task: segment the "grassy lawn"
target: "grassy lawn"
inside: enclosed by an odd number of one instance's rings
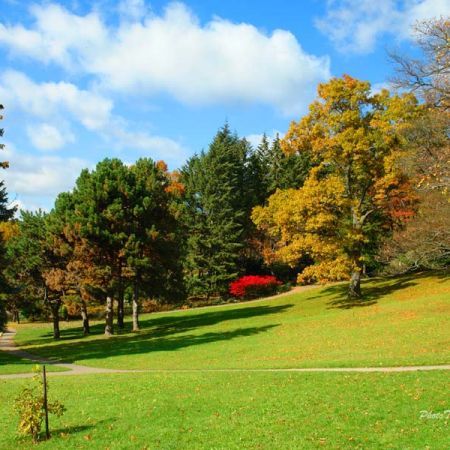
[[[130,373],[75,376],[50,379],[50,400],[55,397],[66,405],[67,413],[61,418],[51,418],[52,440],[32,446],[30,439],[17,436],[17,417],[12,408],[14,398],[29,380],[0,380],[0,449],[60,448],[95,449],[339,449],[347,448],[364,449],[443,449],[448,445],[448,398],[449,380],[448,371],[409,373],[186,372],[182,373]],[[338,285],[296,293],[255,303],[142,316],[142,332],[132,333],[128,330],[109,339],[103,336],[103,323],[92,324],[92,336],[82,338],[80,323],[62,323],[62,340],[53,343],[50,324],[24,324],[17,327],[16,342],[31,353],[92,366],[131,369],[161,368],[172,369],[367,366],[440,364],[450,362],[450,278],[447,273],[371,281],[364,284],[366,298],[362,304],[349,304],[345,298],[345,285]],[[0,353],[0,373],[31,370],[33,363],[14,359],[9,355]],[[441,413],[442,418],[421,418],[422,412]]]
[[[166,369],[187,368],[256,368],[385,366],[441,364],[450,362],[450,277],[447,272],[428,275],[414,275],[365,282],[363,288],[366,295],[363,303],[355,304],[346,301],[346,285],[338,285],[292,294],[261,302],[187,311],[146,315],[142,317],[142,332],[132,334],[129,328],[119,335],[107,339],[103,334],[103,322],[92,325],[93,335],[83,338],[79,322],[62,323],[62,340],[53,343],[50,324],[19,325],[16,342],[29,352],[90,366],[131,369],[162,368]]]
[[[330,449],[443,449],[448,447],[448,419],[421,419],[421,410],[440,413],[448,409],[448,372],[433,372],[377,374],[295,373],[227,373],[118,374],[55,378],[50,379],[50,399],[57,398],[65,404],[68,412],[61,418],[51,418],[52,440],[32,446],[29,438],[19,437],[16,432],[17,418],[12,409],[12,401],[26,381],[22,380],[0,381],[0,421],[2,428],[0,435],[0,449],[25,449],[34,448],[57,449],[67,448],[88,449],[307,449],[325,448]]]
[[[24,373],[28,373],[32,372],[33,367],[36,367],[36,363],[26,359],[19,358],[6,352],[0,351],[0,375],[7,374]],[[58,367],[47,365],[47,371],[65,371],[66,369]]]

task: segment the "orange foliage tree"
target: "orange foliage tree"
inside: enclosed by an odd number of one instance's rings
[[[370,84],[345,75],[318,86],[318,98],[310,105],[309,113],[298,122],[293,122],[282,142],[283,151],[288,154],[307,153],[314,165],[303,187],[297,190],[278,191],[270,198],[267,206],[254,208],[253,219],[257,227],[278,240],[275,253],[278,258],[292,264],[304,255],[310,255],[316,263],[306,269],[299,275],[298,282],[303,282],[350,279],[349,297],[361,297],[360,282],[365,263],[371,258],[383,236],[413,214],[415,197],[407,176],[398,163],[403,154],[405,145],[404,130],[420,110],[413,95],[392,96],[386,89],[373,95]]]

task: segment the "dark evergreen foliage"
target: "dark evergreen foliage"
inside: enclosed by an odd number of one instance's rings
[[[16,209],[15,207],[10,207],[5,185],[4,180],[0,180],[0,222],[5,222],[9,220],[14,216]],[[3,274],[3,272],[7,265],[7,263],[3,238],[0,232],[0,294],[6,294],[10,289]],[[0,298],[0,331],[4,328],[7,320],[5,302],[3,298]],[[8,162],[4,161],[0,163],[0,168],[6,169],[8,166]],[[3,137],[4,129],[0,127],[0,137]],[[0,142],[0,150],[4,150],[4,144]],[[0,104],[0,112],[5,108]],[[0,113],[0,121],[4,118]]]
[[[187,289],[190,294],[196,296],[208,296],[222,295],[227,292],[229,282],[239,274],[239,257],[244,245],[245,233],[245,225],[249,218],[250,205],[245,190],[247,161],[249,148],[249,144],[232,133],[226,124],[216,135],[207,152],[191,158],[182,170],[181,179],[185,186],[184,218],[187,236],[185,265]]]

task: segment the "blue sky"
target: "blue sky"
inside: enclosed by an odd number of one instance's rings
[[[91,168],[104,157],[118,157],[128,163],[142,156],[165,160],[172,169],[180,167],[189,156],[207,147],[217,129],[227,121],[238,134],[256,143],[262,134],[285,133],[291,120],[298,120],[314,97],[317,84],[344,73],[373,82],[375,89],[386,85],[393,71],[386,55],[386,49],[413,52],[411,27],[416,21],[450,13],[450,0],[287,0],[281,1],[195,0],[179,2],[132,0],[46,1],[0,0],[0,101],[5,107],[5,152],[11,166],[3,173],[11,200],[28,209],[50,209],[57,194],[71,188],[82,167]]]

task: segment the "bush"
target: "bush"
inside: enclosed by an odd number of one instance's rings
[[[39,366],[36,366],[34,371],[37,372],[29,386],[24,387],[15,400],[14,406],[20,418],[19,425],[19,432],[22,434],[27,434],[31,436],[34,442],[37,442],[41,432],[42,424],[45,414],[45,406],[43,392],[44,388],[44,384]],[[58,400],[47,404],[47,411],[59,417],[65,412],[65,408]],[[48,391],[48,382],[46,387]]]
[[[278,286],[282,284],[276,277],[270,275],[264,276],[257,276],[251,275],[249,276],[244,276],[235,281],[230,284],[229,293],[235,297],[244,298],[253,298],[265,296],[273,294],[277,291]]]

